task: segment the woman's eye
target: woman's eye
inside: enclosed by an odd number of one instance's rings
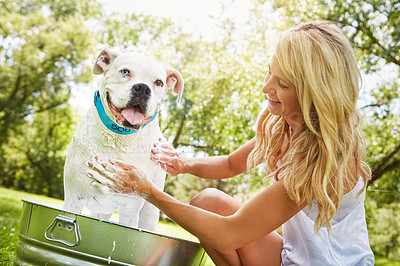
[[[289,88],[289,87],[283,84],[279,81],[278,80],[278,85],[283,88],[285,89]]]
[[[127,69],[123,69],[122,71],[121,69],[121,74],[124,76],[128,76],[130,73],[131,72]]]
[[[161,86],[162,88],[164,84],[163,83],[161,80],[157,80],[154,82],[156,86]]]

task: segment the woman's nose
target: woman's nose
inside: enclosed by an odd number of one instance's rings
[[[272,84],[271,79],[267,79],[265,84],[262,89],[263,93],[268,94],[266,93],[271,94],[271,91],[272,93],[274,89],[273,88]]]
[[[267,83],[265,84],[264,85],[262,88],[263,93],[266,94],[268,90],[267,85]]]

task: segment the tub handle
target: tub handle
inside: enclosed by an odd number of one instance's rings
[[[81,240],[81,235],[80,235],[78,223],[77,223],[75,218],[68,217],[66,216],[58,215],[53,221],[47,228],[45,231],[45,238],[50,241],[57,242],[61,243],[67,246],[72,247],[78,246]],[[63,230],[67,232],[71,232],[74,231],[75,233],[75,237],[76,241],[75,243],[71,243],[65,240],[59,239],[53,237],[53,232],[55,228],[57,228]],[[48,234],[49,232],[50,236],[49,238]]]

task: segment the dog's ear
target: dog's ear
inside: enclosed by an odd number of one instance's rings
[[[95,75],[99,75],[101,74],[108,69],[114,60],[119,54],[119,53],[113,50],[106,48],[101,51],[96,60],[93,67],[93,72]]]
[[[184,81],[180,73],[175,69],[171,67],[167,66],[166,65],[167,78],[166,82],[167,84],[167,88],[173,88],[174,94],[175,92],[178,96],[177,102],[180,103],[182,97],[184,86]]]

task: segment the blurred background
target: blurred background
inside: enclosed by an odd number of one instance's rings
[[[161,109],[161,128],[165,136],[173,145],[187,156],[207,156],[228,154],[255,136],[255,122],[266,101],[261,89],[278,32],[304,21],[315,20],[330,20],[340,27],[351,41],[363,75],[363,82],[358,105],[363,115],[363,127],[368,144],[366,160],[371,167],[373,176],[368,186],[366,204],[370,243],[376,256],[388,258],[391,264],[397,264],[400,259],[400,69],[400,3],[396,0],[349,1],[335,0],[233,0],[173,1],[151,0],[144,1],[46,0],[0,0],[0,187],[63,199],[63,170],[65,157],[72,137],[81,118],[91,105],[98,81],[91,72],[92,65],[100,50],[106,47],[113,47],[118,50],[144,53],[179,70],[186,81],[182,106],[176,107],[176,98],[171,92]],[[260,167],[244,174],[228,180],[213,181],[201,180],[190,175],[168,176],[165,191],[185,202],[205,187],[216,187],[244,201],[263,188],[264,168]],[[7,212],[0,201],[0,220],[1,240],[10,233],[1,219]]]

